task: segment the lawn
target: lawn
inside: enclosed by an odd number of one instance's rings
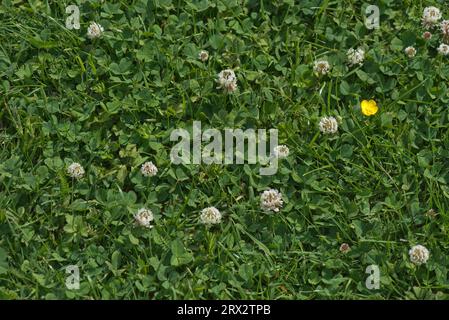
[[[0,0],[0,299],[449,299],[449,89],[449,5],[447,1],[381,0],[371,3],[355,0],[135,0],[123,1],[79,0],[43,1]],[[172,157],[174,145],[173,131],[194,133],[194,122],[201,123],[201,130],[220,133],[225,146],[225,129],[277,130],[279,147],[269,158],[278,164],[275,174],[263,175],[264,161],[237,163],[195,161],[175,163]]]

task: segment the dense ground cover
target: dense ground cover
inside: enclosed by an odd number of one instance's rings
[[[365,9],[369,4],[362,1],[148,0],[118,1],[21,1],[1,0],[0,15],[0,298],[120,298],[327,299],[385,299],[448,298],[449,167],[448,60],[440,46],[445,40],[439,25],[429,29],[433,38],[425,40],[422,19],[424,7],[437,6],[442,12],[440,22],[449,17],[446,1],[379,1],[379,28],[371,30],[365,26]],[[191,129],[193,120],[201,121],[203,128],[278,128],[280,144],[288,146],[290,154],[279,162],[279,171],[273,176],[260,176],[259,165],[175,165],[170,162],[171,131],[178,128]],[[271,188],[281,191],[284,204],[278,213],[261,210],[260,193]],[[217,73],[231,68],[237,76],[237,90],[227,93],[217,87]],[[418,266],[410,261],[409,249],[420,243],[430,251],[428,262]],[[222,213],[221,223],[209,227],[201,223],[201,210],[214,206]],[[79,5],[81,29],[66,29],[67,5]],[[134,216],[140,208],[149,208],[154,216],[151,229],[135,225]],[[66,266],[77,265],[80,273],[80,289],[66,288]],[[378,290],[366,287],[367,266],[378,265],[381,285]],[[320,131],[320,119],[333,116],[339,124],[336,134],[325,134]],[[66,170],[73,162],[80,163],[86,172],[81,179],[70,178]],[[362,48],[365,60],[358,64],[348,64],[347,51]],[[362,101],[373,99],[379,108],[373,116],[364,115],[360,107]],[[93,20],[105,29],[100,37],[91,39],[85,35]],[[141,173],[141,165],[149,160],[159,168],[157,174],[148,178]],[[331,70],[319,74],[315,61],[327,61]],[[204,62],[197,57],[201,50],[208,50],[209,58]],[[411,45],[417,50],[414,56],[403,51]],[[350,251],[339,250],[342,243],[348,243]]]

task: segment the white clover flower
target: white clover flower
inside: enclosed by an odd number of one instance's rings
[[[411,262],[417,265],[425,264],[429,258],[429,253],[428,249],[421,245],[415,245],[417,246],[413,246],[409,251],[409,254]]]
[[[95,23],[97,22],[92,22],[88,28],[87,33],[87,37],[90,39],[99,38],[102,34],[104,32],[104,28],[99,24]]]
[[[84,168],[78,163],[74,162],[76,163],[73,163],[68,167],[67,172],[71,178],[80,179],[84,176],[85,172]]]
[[[449,46],[445,44],[440,44],[439,48],[437,49],[440,54],[445,56],[449,54]]]
[[[429,28],[433,27],[441,19],[442,15],[439,9],[433,6],[429,6],[431,7],[426,7],[423,12],[422,22],[424,27],[428,29]]]
[[[200,219],[202,223],[208,225],[217,224],[221,222],[222,215],[218,209],[214,207],[210,207],[203,209],[201,212]]]
[[[410,58],[411,58],[415,57],[416,53],[417,52],[415,48],[411,46],[410,46],[406,48],[405,49],[404,51],[406,55]]]
[[[208,51],[204,50],[201,50],[198,55],[198,58],[203,62],[207,61],[209,57],[209,55]]]
[[[449,41],[449,20],[443,20],[440,25],[440,26],[444,41]]]
[[[289,155],[289,148],[285,145],[279,145],[274,148],[274,156],[280,159],[285,158]]]
[[[425,214],[425,216],[432,219],[436,217],[439,214],[433,209],[429,209]]]
[[[341,251],[339,252],[345,253],[349,252],[351,249],[349,245],[350,244],[344,243],[342,243],[339,249]]]
[[[137,225],[142,226],[148,228],[152,228],[151,222],[155,219],[151,210],[144,208],[142,208],[138,210],[138,211],[134,216],[135,221]]]
[[[365,58],[365,52],[363,49],[359,48],[355,50],[355,49],[352,48],[347,51],[347,58],[350,67],[359,64],[357,65],[362,65]]]
[[[219,85],[218,89],[223,89],[225,92],[230,93],[234,92],[237,88],[237,79],[235,74],[233,70],[229,69],[226,69],[221,71],[218,75],[218,79],[216,80]]]
[[[423,36],[422,34],[423,39],[428,40],[430,40],[432,37],[432,33],[428,31],[427,31],[423,33]]]
[[[328,74],[331,68],[331,67],[328,61],[324,60],[319,60],[314,62],[314,66],[313,68],[314,72],[320,75],[324,75]]]
[[[319,125],[320,131],[325,134],[333,134],[337,132],[338,130],[338,124],[337,120],[333,117],[332,116],[328,117],[324,116],[326,117],[321,118]]]
[[[276,190],[274,189],[268,189],[270,190],[266,190],[261,194],[260,199],[260,205],[262,209],[266,211],[270,211],[279,212],[283,205],[282,194]]]
[[[141,174],[147,177],[155,176],[156,175],[158,171],[157,167],[152,163],[154,162],[145,162],[141,167]]]

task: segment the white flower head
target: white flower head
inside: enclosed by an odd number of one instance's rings
[[[282,195],[278,190],[272,189],[268,189],[270,190],[266,190],[261,194],[260,199],[260,205],[262,209],[266,211],[270,211],[279,212],[283,205]]]
[[[432,219],[437,218],[435,217],[439,214],[434,210],[436,209],[429,209],[425,214],[425,216]]]
[[[198,55],[198,58],[203,62],[207,61],[209,59],[209,55],[208,51],[205,50],[201,50]]]
[[[423,14],[422,20],[423,26],[427,29],[432,27],[435,26],[442,17],[442,15],[439,9],[433,6],[429,6],[424,9]]]
[[[207,225],[211,225],[220,223],[221,221],[222,216],[220,212],[217,208],[213,207],[209,207],[204,209],[201,211],[200,219],[203,224]]]
[[[354,49],[352,48],[347,51],[347,59],[350,67],[359,64],[357,65],[362,65],[365,58],[365,52],[362,48]]]
[[[87,33],[87,37],[90,39],[99,38],[102,34],[104,32],[104,28],[99,24],[95,22],[92,22],[88,28]]]
[[[328,74],[331,68],[331,67],[328,61],[326,60],[319,60],[314,62],[314,66],[313,68],[314,72],[318,74],[319,75],[324,75]]]
[[[285,145],[279,145],[274,148],[274,156],[280,159],[285,158],[289,155],[289,148]]]
[[[421,245],[415,245],[409,250],[409,254],[411,262],[417,265],[425,264],[429,258],[429,253],[428,249]]]
[[[349,245],[350,244],[344,243],[342,243],[339,249],[341,251],[339,252],[345,253],[349,252],[351,249]]]
[[[237,88],[237,79],[235,74],[233,70],[230,69],[226,69],[221,71],[218,75],[216,80],[219,85],[218,89],[223,89],[225,92],[230,93],[234,92]]]
[[[138,211],[134,216],[135,221],[137,225],[142,226],[148,228],[152,228],[151,222],[155,219],[151,210],[144,208],[142,208],[138,210]]]
[[[440,44],[440,45],[437,50],[438,50],[439,54],[443,55],[445,56],[449,54],[449,46],[445,44]]]
[[[319,123],[319,128],[322,133],[327,134],[333,134],[337,132],[338,130],[338,121],[332,116],[328,117],[324,116],[326,117],[322,117]]]
[[[432,33],[428,31],[425,31],[422,36],[424,38],[422,39],[429,40],[432,38]]]
[[[67,172],[71,178],[80,179],[84,176],[85,172],[84,168],[81,165],[81,164],[74,162],[67,168]]]
[[[416,57],[415,56],[417,52],[417,51],[414,47],[410,46],[406,48],[405,49],[404,51],[406,55],[410,58]]]
[[[154,162],[145,162],[141,167],[141,174],[147,177],[155,176],[156,175],[158,171],[157,167],[152,163]]]

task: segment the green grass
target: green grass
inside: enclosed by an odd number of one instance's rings
[[[364,1],[164,0],[102,1],[2,1],[0,14],[0,297],[4,299],[28,298],[129,299],[448,299],[449,165],[448,58],[437,54],[440,37],[437,31],[428,43],[422,39],[421,15],[425,6],[436,5],[449,20],[449,10],[445,1],[377,1],[381,13],[379,30],[367,30],[364,25]],[[171,131],[177,128],[191,128],[193,120],[202,121],[203,128],[278,128],[280,143],[290,147],[290,157],[281,161],[277,175],[259,176],[259,165],[175,165],[170,163]],[[270,187],[282,191],[285,207],[277,214],[266,214],[259,207],[259,194]],[[216,89],[215,74],[228,67],[236,70],[239,90],[229,96]],[[201,209],[215,205],[224,215],[222,224],[208,229],[198,221]],[[146,205],[156,216],[153,230],[133,226],[133,213]],[[409,261],[408,250],[417,243],[428,247],[431,256],[426,265],[416,266]],[[329,115],[341,117],[338,134],[329,136],[318,133],[319,118]],[[80,5],[81,30],[65,29],[65,8],[70,4]],[[365,287],[367,265],[378,264],[381,277],[380,290],[370,290]],[[367,56],[362,66],[349,68],[346,62],[347,49],[363,47]],[[65,267],[79,265],[81,285],[80,290],[67,290]],[[375,99],[381,108],[374,117],[365,117],[356,106],[364,99]],[[325,58],[333,65],[330,75],[321,78],[313,74],[313,61]],[[82,164],[87,173],[79,182],[67,176],[66,169],[74,161]],[[91,41],[85,35],[91,20],[100,23],[106,31],[102,37]],[[144,178],[139,172],[141,163],[153,160],[159,170],[156,177]],[[408,59],[402,50],[412,44],[417,50],[416,58]],[[201,49],[209,50],[210,60],[203,64],[197,56]],[[338,249],[344,241],[352,247],[345,255]],[[438,214],[432,218],[425,214],[432,208]]]

